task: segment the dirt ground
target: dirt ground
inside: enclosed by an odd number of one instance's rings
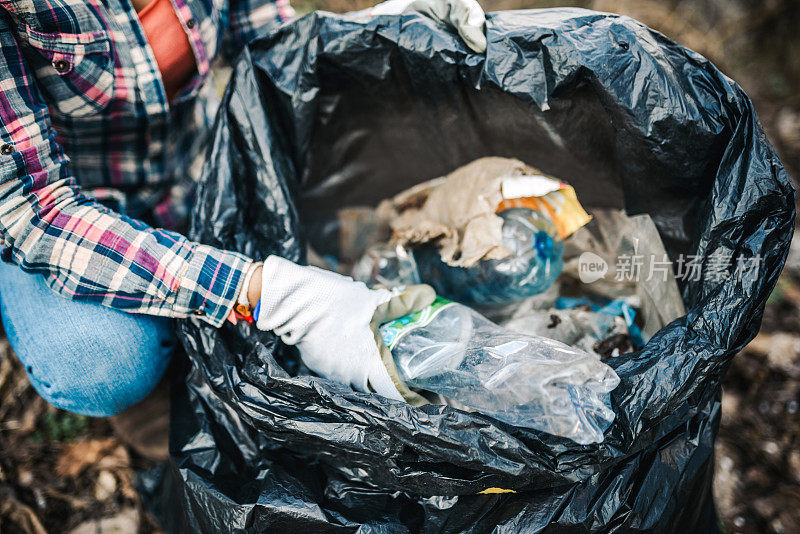
[[[157,532],[159,527],[143,509],[133,484],[135,472],[154,465],[123,445],[115,436],[108,421],[72,415],[50,407],[35,394],[4,339],[0,341],[0,532],[76,532]],[[715,489],[720,519],[726,532],[761,533],[800,533],[800,388],[800,240],[796,238],[786,270],[768,304],[761,333],[733,362],[724,382],[722,423],[717,446]],[[769,137],[794,179],[800,176],[800,31],[800,3],[796,0],[578,0],[571,5],[631,15],[706,56],[743,86],[753,100]],[[317,8],[340,12],[365,7],[369,2],[341,0],[306,0],[297,6],[302,12]],[[527,0],[493,0],[481,2],[489,10],[556,6],[563,2]]]

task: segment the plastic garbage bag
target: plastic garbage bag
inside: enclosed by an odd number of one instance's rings
[[[179,335],[189,357],[183,388],[176,388],[171,417],[171,458],[157,512],[172,531],[309,532],[712,532],[717,528],[711,493],[714,439],[720,419],[720,380],[736,352],[756,334],[765,302],[783,266],[793,229],[793,189],[741,88],[701,57],[628,18],[576,9],[490,13],[487,17],[487,55],[472,54],[453,32],[417,15],[381,17],[364,23],[325,13],[312,14],[254,42],[237,63],[223,102],[194,214],[192,236],[204,242],[261,257],[273,253],[301,261],[306,237],[322,252],[337,244],[322,231],[342,205],[373,205],[423,179],[438,176],[483,155],[513,156],[569,181],[586,208],[618,208],[651,215],[673,264],[684,254],[697,255],[706,273],[710,257],[759,259],[756,277],[718,279],[704,276],[679,282],[687,312],[656,332],[643,349],[607,360],[621,379],[611,396],[615,417],[602,443],[585,445],[447,406],[413,407],[308,376],[295,355],[272,336],[242,324],[214,329],[193,318],[180,323]]]

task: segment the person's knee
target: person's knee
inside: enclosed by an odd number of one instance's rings
[[[53,380],[49,388],[37,388],[44,398],[56,407],[78,414],[97,417],[107,417],[116,415],[142,400],[154,389],[164,372],[164,367],[153,365],[150,361],[139,367],[120,371],[108,369],[102,369],[88,376],[76,377],[69,381]]]
[[[155,387],[165,369],[173,350],[172,321],[166,318],[128,314],[93,303],[64,299],[50,289],[41,276],[25,273],[13,266],[0,265],[0,310],[9,342],[28,372],[34,386],[46,400],[60,408],[85,415],[106,416],[116,414],[142,399]]]
[[[153,390],[163,374],[171,354],[171,348],[158,343],[154,346],[144,346],[124,337],[99,336],[86,341],[97,350],[97,354],[116,354],[116,359],[100,359],[83,354],[61,354],[57,357],[65,362],[85,361],[83,365],[55,366],[44,366],[27,365],[26,369],[35,388],[46,400],[58,408],[88,416],[103,417],[115,415],[143,399]]]
[[[94,321],[88,320],[85,309],[79,320],[53,327],[45,333],[41,326],[47,319],[38,324],[28,324],[32,320],[3,306],[6,312],[2,318],[12,347],[28,373],[34,387],[48,402],[61,409],[80,414],[99,417],[114,415],[143,399],[157,384],[164,372],[172,353],[174,344],[170,322],[162,318],[128,315],[108,309],[109,317],[99,311]]]

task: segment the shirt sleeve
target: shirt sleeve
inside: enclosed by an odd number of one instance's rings
[[[0,240],[2,260],[16,262],[24,271],[42,274],[51,288],[67,298],[94,302],[129,312],[175,317],[195,315],[216,326],[221,325],[237,299],[243,278],[251,260],[242,255],[195,243],[174,232],[154,228],[105,208],[82,194],[69,170],[69,161],[52,130],[47,104],[7,22],[0,16]]]
[[[223,52],[228,58],[233,59],[241,52],[242,48],[259,34],[267,31],[283,23],[295,19],[295,13],[288,0],[230,0],[230,24],[223,48]]]

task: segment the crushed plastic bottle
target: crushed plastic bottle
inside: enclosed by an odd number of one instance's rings
[[[545,215],[539,211],[523,208],[511,208],[497,214],[504,219],[502,230],[503,245],[511,253],[508,257],[497,260],[482,260],[470,268],[451,266],[442,261],[437,249],[430,244],[413,250],[421,280],[433,286],[438,294],[470,306],[496,305],[519,301],[542,292],[551,286],[562,270],[564,245],[553,222]]]
[[[604,440],[603,432],[615,418],[610,403],[610,392],[620,383],[616,373],[596,357],[553,340],[514,333],[493,323],[468,307],[438,297],[431,306],[417,313],[382,325],[380,330],[384,342],[391,350],[400,378],[413,388],[434,392],[511,425],[531,428],[571,439],[580,444],[598,443]]]
[[[371,287],[379,285],[391,288],[421,283],[416,263],[413,256],[403,247],[399,245],[394,246],[387,244],[371,247],[356,263],[353,268],[352,275],[355,280],[364,282]]]

